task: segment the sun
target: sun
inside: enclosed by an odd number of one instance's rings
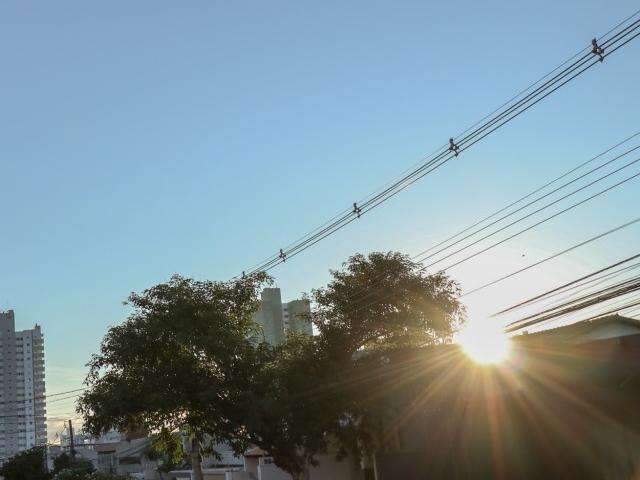
[[[457,343],[459,343],[466,355],[476,362],[482,364],[494,364],[503,362],[508,358],[511,348],[511,343],[509,338],[495,321],[489,319],[485,321],[471,321],[465,327],[457,336]]]

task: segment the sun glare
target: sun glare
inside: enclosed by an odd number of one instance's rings
[[[475,362],[483,364],[495,364],[506,360],[510,352],[510,342],[509,338],[498,324],[491,320],[484,321],[471,321],[466,326],[459,334],[457,338],[457,343],[459,343],[466,355],[470,357]]]

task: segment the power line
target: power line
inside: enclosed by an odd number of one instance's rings
[[[467,296],[506,280],[526,271],[579,248],[602,238],[616,232],[640,222],[640,217],[631,221],[592,237],[588,239],[538,261],[491,281],[477,287],[469,291],[464,293],[461,297]]]
[[[604,311],[598,313],[589,317],[582,319],[583,322],[594,320],[600,318],[623,311],[629,308],[635,307],[640,305],[640,297],[636,297],[631,301],[626,303],[625,305]]]
[[[640,258],[640,253],[631,256],[578,278],[533,297],[501,310],[493,315],[494,316],[501,315],[533,303],[541,299],[546,298],[550,295],[577,284],[588,279],[634,260]]]
[[[454,156],[468,148],[504,124],[511,119],[527,110],[529,108],[537,103],[554,91],[572,79],[584,72],[587,69],[585,68],[574,75],[570,78],[547,93],[542,97],[537,99],[533,104],[529,105],[521,111],[516,113],[513,117],[509,118],[493,129],[474,140],[468,145],[461,149],[457,146],[455,151]],[[422,173],[416,178],[411,179],[410,182],[391,194],[392,197],[408,186],[440,166],[452,158],[451,154],[449,157],[425,172]],[[468,141],[474,137],[480,132],[486,130],[487,126],[486,125],[466,137],[461,141],[459,141],[458,145]],[[543,87],[539,87],[536,91],[526,97],[525,99],[537,93]],[[550,82],[554,82],[561,77],[555,76]],[[496,119],[493,119],[489,124],[496,124]],[[503,118],[506,116],[504,112],[498,117]],[[509,111],[513,111],[515,107],[511,106]],[[575,68],[571,68],[570,72],[575,71]],[[374,207],[381,203],[380,201],[374,205]],[[452,147],[455,144],[451,141]],[[594,63],[588,67],[592,66],[596,63]]]
[[[544,304],[543,308],[557,307],[559,305],[584,292],[593,291],[594,288],[603,285],[610,285],[612,280],[630,272],[630,271],[637,270],[640,266],[640,262],[628,266],[596,277],[595,277],[567,288],[561,291],[555,292],[540,300],[541,301],[551,300]],[[562,295],[561,297],[555,300],[550,299]]]
[[[440,270],[442,271],[446,271],[467,261],[516,237],[571,210],[588,202],[624,184],[629,181],[634,179],[640,176],[640,172],[626,178],[621,181],[602,190],[590,196],[563,209],[558,212],[539,221],[530,226],[515,233],[485,248],[451,264]],[[422,268],[425,269],[439,262],[438,261]]]
[[[358,216],[354,217],[351,217],[345,224],[345,225],[349,223],[350,223],[358,218],[360,214],[365,213],[369,210],[380,204],[382,202],[379,202],[371,207],[370,207],[366,210],[362,210],[361,208],[358,212]],[[299,251],[296,253],[300,253],[310,247],[314,245],[330,234],[331,233],[328,234],[323,236],[314,240],[314,241],[303,248]],[[280,261],[276,263],[281,263],[285,261],[289,257],[287,253],[281,251],[280,254],[281,261]],[[438,165],[437,165],[431,169],[424,173],[423,173],[417,178],[412,181],[412,183],[416,181],[420,178],[434,170],[436,168],[440,166],[442,164]],[[393,196],[398,193],[409,185],[407,185],[400,190],[399,190],[391,194],[391,196]],[[477,139],[472,143],[475,143],[481,139]],[[488,133],[484,135],[480,138],[484,138]],[[555,90],[560,87],[555,87],[554,92]],[[271,268],[274,268],[270,266],[267,270]],[[584,70],[579,73],[581,73],[586,70]],[[537,100],[536,103],[539,101],[541,100]],[[467,148],[469,147],[465,147],[465,149]],[[575,78],[575,75],[574,77],[571,78]],[[547,93],[545,96],[548,95]]]
[[[76,389],[63,392],[60,392],[52,394],[36,396],[30,397],[23,400],[7,401],[0,401],[0,405],[4,404],[13,403],[21,403],[38,400],[46,400],[47,398],[56,397],[64,395],[67,395],[71,393],[85,391],[87,387]],[[53,401],[49,403],[54,403]]]
[[[80,397],[80,394],[75,394],[77,395],[73,395],[56,399],[49,402],[47,403],[55,403],[66,400]]]
[[[59,419],[67,419],[74,413],[71,412],[67,413],[56,413],[51,416],[47,413],[43,414],[28,413],[7,415],[0,415],[0,419],[11,418],[45,418],[45,421],[51,421],[49,420],[55,421]]]
[[[509,228],[514,225],[539,213],[590,187],[629,167],[640,161],[640,158],[638,158],[588,183],[553,201],[546,204],[541,207],[484,236],[428,264],[425,268],[431,267],[485,240]],[[486,227],[474,233],[478,233],[486,228]],[[495,222],[492,223],[487,226],[492,226]],[[502,218],[508,218],[506,216]]]
[[[579,323],[587,322],[608,316],[612,314],[617,314],[626,310],[640,305],[640,296],[636,295],[631,297],[624,305],[620,305],[613,308],[598,311],[598,312],[587,317],[581,317],[574,322],[570,322],[569,325]],[[555,317],[540,321],[535,324],[538,327],[557,320],[562,317]],[[517,327],[512,330],[508,331],[508,333],[513,333],[525,327]],[[614,302],[614,304],[619,303],[621,302]],[[611,303],[607,306],[613,305]]]
[[[629,141],[639,135],[640,135],[640,130],[625,139],[610,147],[585,162],[582,163],[536,189],[517,200],[491,214],[454,235],[445,241],[441,242],[430,248],[412,256],[411,260],[417,261],[423,254],[464,233],[503,212],[513,206],[530,197],[563,178],[567,176]],[[371,295],[371,291],[363,287],[359,291],[349,295],[352,299],[358,296],[357,300],[362,300]],[[612,160],[607,161],[603,166],[610,164],[614,160],[621,158],[632,151],[640,147],[635,147],[630,150],[622,154],[617,156]],[[386,275],[382,273],[372,279],[371,283],[375,284]],[[529,203],[528,206],[549,195],[545,195]],[[501,218],[502,220],[522,209],[521,208]],[[589,174],[601,167],[597,167],[596,169],[592,169]],[[574,181],[563,184],[566,186]],[[577,178],[584,178],[585,174]],[[560,187],[553,192],[558,191]],[[475,232],[479,234],[479,230]]]
[[[549,308],[514,321],[507,324],[505,331],[510,333],[525,328],[544,322],[557,319],[561,317],[631,293],[640,291],[640,275],[619,283],[576,298],[555,307]],[[589,318],[590,319],[613,312],[609,311]]]
[[[616,307],[598,311],[598,312],[587,317],[580,317],[575,320],[578,322],[587,322],[626,310],[627,309],[640,305],[640,296],[635,296],[635,297],[623,305],[616,306]],[[526,328],[533,326],[539,327],[558,320],[570,314],[577,312],[580,309],[573,309],[567,313],[563,313],[558,315],[549,315],[548,318],[540,319],[533,321],[527,324],[508,326],[505,329],[505,333],[514,333]],[[569,324],[577,323],[575,322],[570,322]]]
[[[453,235],[423,251],[419,255],[429,252],[454,239],[487,221],[536,194],[589,164],[639,135],[640,135],[640,130],[630,136],[593,157],[588,160],[569,170],[548,182],[507,205],[497,210]]]
[[[544,80],[552,75],[564,66],[582,54],[590,50],[591,47],[585,47],[568,59],[546,74],[541,77],[537,80],[515,94],[506,101],[456,136],[456,139],[469,132],[496,113],[530,90]],[[429,155],[425,156],[413,165],[405,170],[398,176],[378,189],[373,193],[361,199],[356,203],[361,204],[370,199],[376,194],[382,191],[388,186],[393,184],[397,179],[402,178],[407,174],[419,166],[429,158],[448,146],[446,142]],[[608,35],[632,19],[640,13],[640,8],[624,19],[598,38],[599,41],[603,41]]]
[[[443,272],[463,263],[484,253],[490,250],[551,220],[608,192],[623,185],[627,182],[640,176],[640,171],[610,186],[547,217],[498,241],[439,270]],[[354,312],[375,304],[377,300],[368,304],[357,306],[348,312]],[[368,297],[372,297],[375,293],[379,293],[381,289],[370,292],[360,300],[364,300]],[[431,266],[438,262],[419,268],[418,271],[424,271]],[[484,237],[467,247],[471,246],[488,237]],[[507,227],[518,222],[511,222]],[[530,216],[522,217],[521,220]],[[498,231],[505,230],[503,228]]]
[[[517,323],[523,320],[527,320],[562,310],[567,309],[568,312],[573,312],[576,307],[585,308],[589,306],[596,305],[601,300],[609,300],[613,298],[617,298],[618,294],[634,292],[636,287],[640,286],[640,276],[636,276],[611,285],[606,286],[598,290],[580,295],[572,295],[570,299],[564,302],[548,307],[537,313],[526,317],[516,322]]]
[[[598,290],[582,295],[573,295],[571,299],[565,302],[550,307],[546,307],[542,310],[508,323],[505,328],[505,332],[511,333],[524,328],[545,324],[587,309],[592,309],[605,302],[605,307],[609,307],[619,302],[609,303],[614,299],[634,293],[640,292],[640,276],[635,276],[616,284],[607,286]],[[619,306],[610,311],[599,312],[591,317],[581,320],[588,320],[602,315],[611,313],[628,307],[628,304],[623,306]],[[631,299],[640,298],[638,295],[633,295]]]
[[[53,397],[65,395],[72,393],[83,391],[87,389],[87,387],[84,387],[80,388],[67,391],[62,392],[58,392],[53,394],[44,395],[44,397]]]
[[[356,201],[351,209],[344,210],[342,215],[338,215],[324,227],[320,227],[289,248],[280,249],[278,254],[249,271],[249,275],[261,271],[267,271],[309,248],[347,225],[372,209],[387,201],[398,193],[460,154],[470,147],[527,110],[567,83],[602,61],[637,36],[632,34],[640,27],[640,21],[635,21],[601,44],[599,54],[595,49],[590,53],[586,53],[579,59],[509,107],[496,114],[460,139],[450,139],[449,148],[441,148],[430,159],[360,205]],[[638,12],[609,31],[607,35],[635,16]]]
[[[450,244],[424,257],[423,260],[431,258],[445,251],[471,237],[497,224],[502,221],[548,197],[574,183],[605,167],[634,151],[640,148],[640,144],[584,173],[577,177],[544,194],[491,222],[479,229],[472,232]],[[563,200],[574,194],[579,192],[635,163],[640,159],[631,162],[616,170],[562,197],[558,201]],[[531,213],[535,214],[556,203],[557,202],[553,202]],[[415,257],[421,256],[427,252],[422,252]]]

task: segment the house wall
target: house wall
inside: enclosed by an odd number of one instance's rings
[[[603,325],[586,334],[576,341],[576,343],[585,343],[598,340],[608,339],[640,334],[640,329],[631,325],[620,323]]]
[[[242,468],[243,464],[243,458],[240,456],[236,456],[229,444],[219,443],[213,446],[213,450],[217,453],[217,457],[205,456],[202,461],[203,468],[232,467],[238,467]]]
[[[258,480],[292,480],[291,476],[279,468],[274,464],[263,464],[259,465],[258,472]]]
[[[244,471],[235,471],[233,472],[227,472],[225,478],[225,480],[253,480],[258,477],[257,476],[252,478],[248,472]]]
[[[252,474],[257,478],[258,477],[259,457],[245,457],[244,460],[244,470],[249,473]]]

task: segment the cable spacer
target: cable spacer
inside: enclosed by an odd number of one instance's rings
[[[449,141],[449,151],[453,152],[456,157],[458,156],[459,152],[459,146],[455,143],[453,138],[450,138]]]
[[[352,213],[356,214],[359,219],[362,213],[362,209],[359,207],[358,206],[356,202],[354,202],[353,205],[353,211]]]
[[[600,47],[598,44],[596,39],[595,38],[591,40],[592,46],[592,52],[593,54],[598,56],[600,62],[603,62],[604,58],[603,53],[604,55],[604,48]]]
[[[279,251],[279,257],[284,263],[286,260],[286,252],[285,254],[281,248]]]

